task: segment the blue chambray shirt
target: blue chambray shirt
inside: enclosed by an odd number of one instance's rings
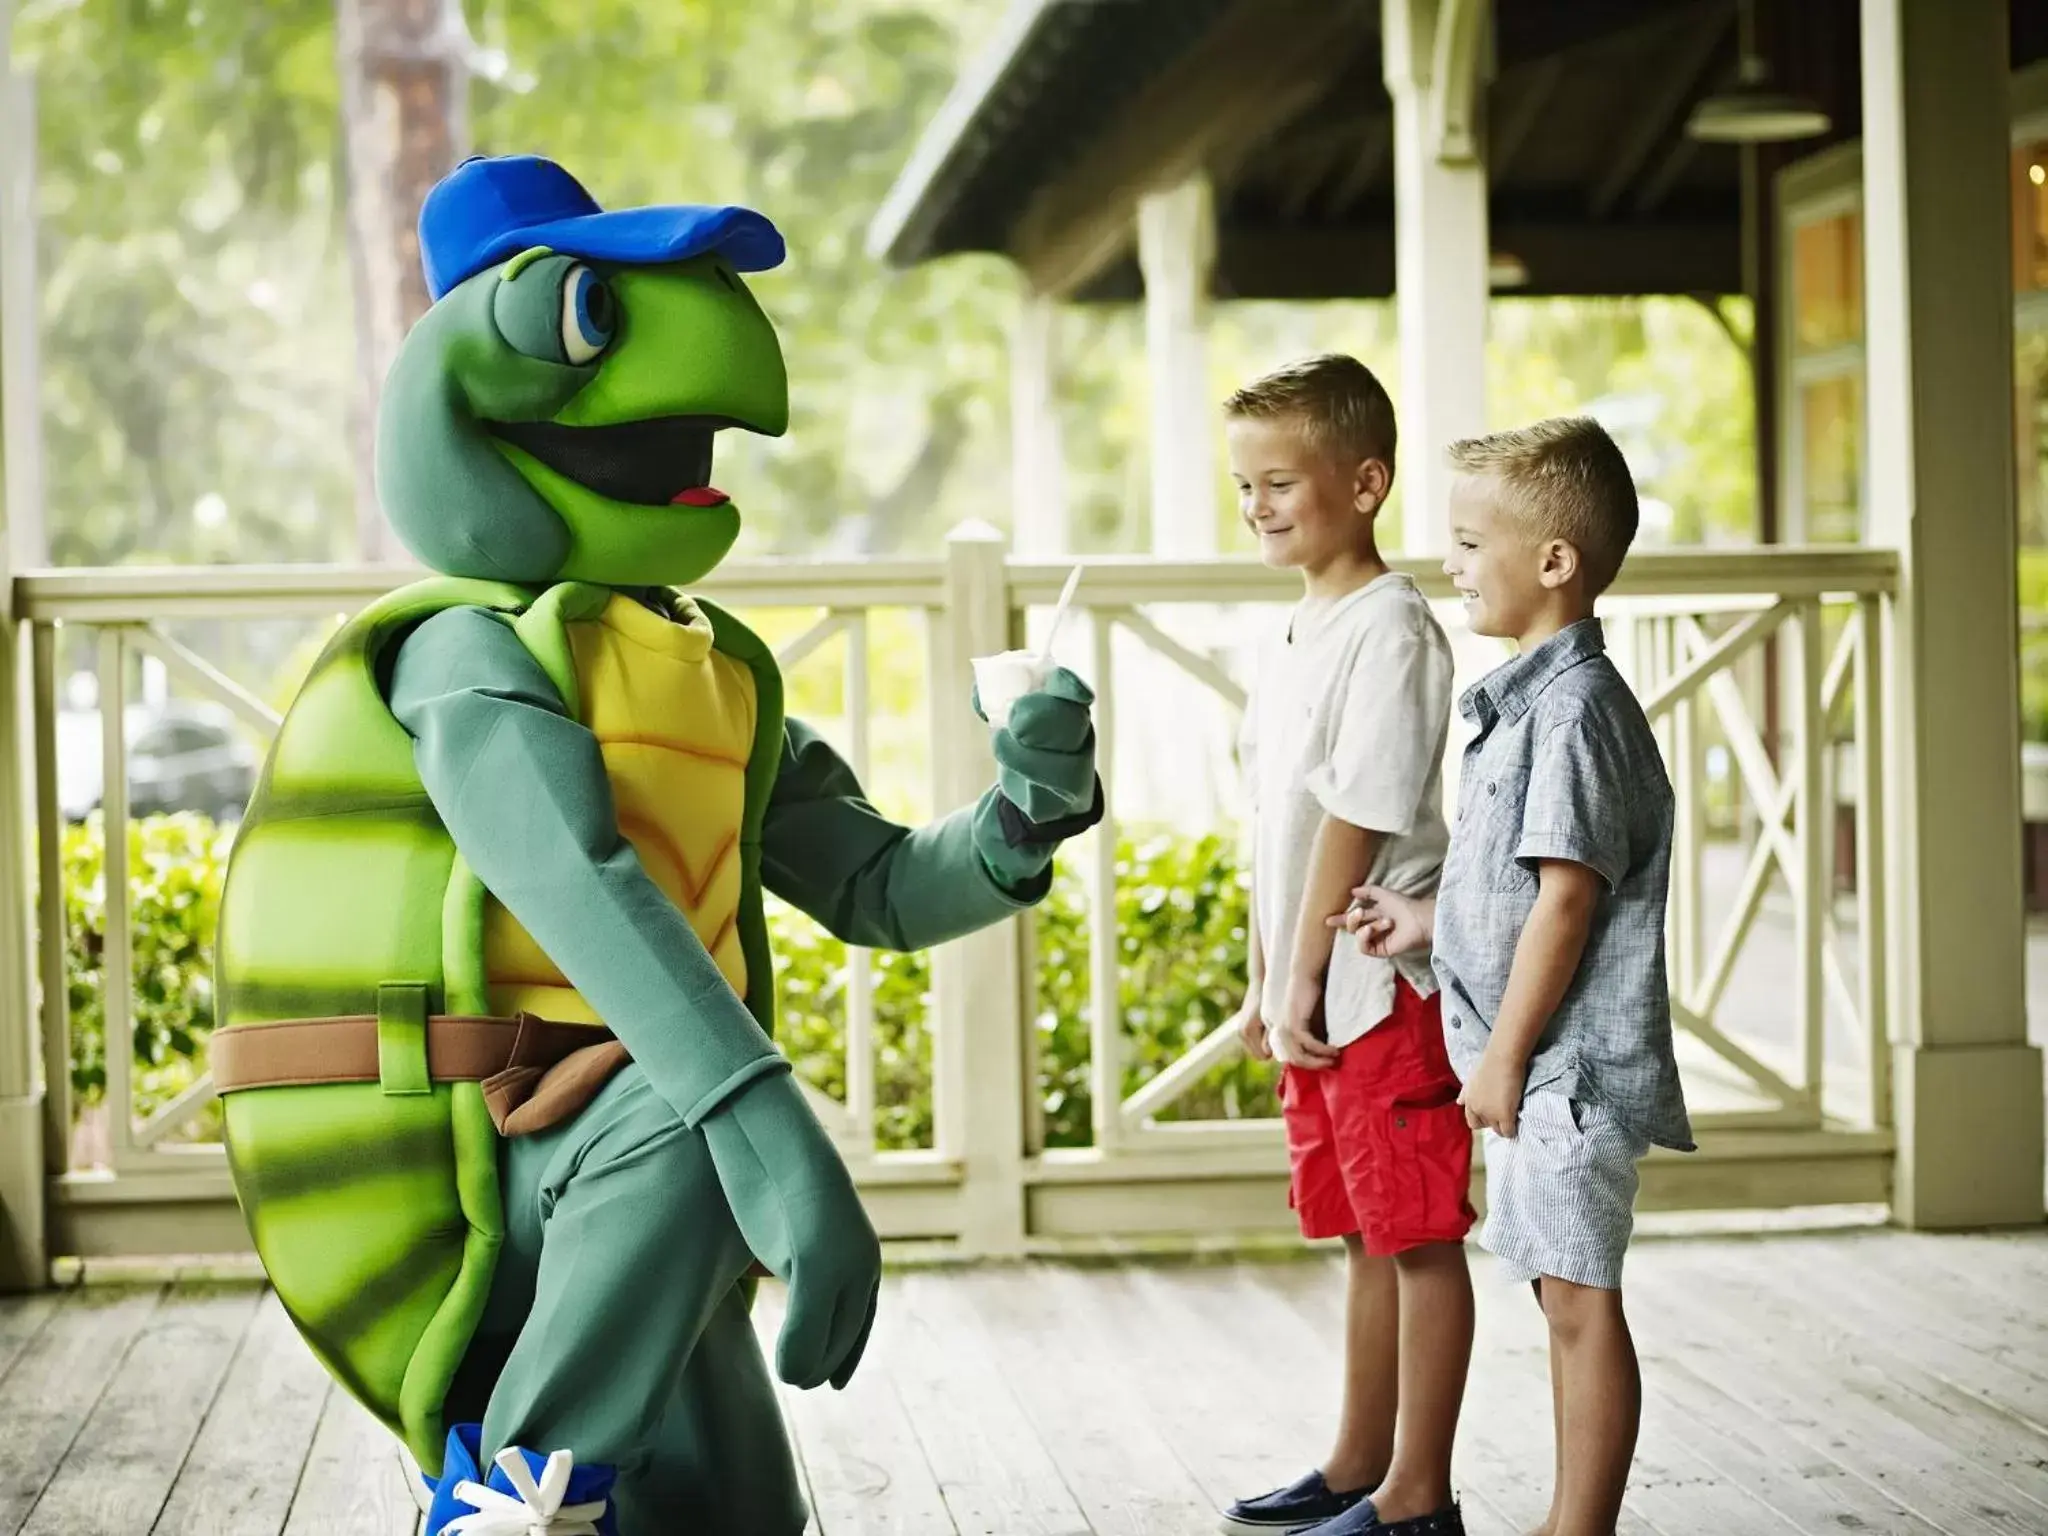
[[[1655,738],[1639,703],[1606,654],[1601,622],[1589,617],[1498,668],[1465,692],[1458,707],[1478,731],[1464,752],[1458,810],[1437,898],[1433,963],[1441,987],[1448,1054],[1462,1081],[1475,1072],[1503,998],[1520,935],[1538,894],[1538,860],[1559,858],[1590,866],[1605,883],[1576,974],[1541,1035],[1528,1067],[1527,1092],[1543,1090],[1602,1105],[1652,1143],[1689,1151],[1694,1145],[1674,1054],[1665,957],[1665,922],[1675,801]]]

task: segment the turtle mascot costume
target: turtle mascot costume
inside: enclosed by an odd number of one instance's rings
[[[731,614],[679,590],[716,568],[740,532],[739,508],[710,482],[718,430],[785,431],[787,382],[776,334],[740,274],[777,266],[785,247],[770,221],[742,207],[660,206],[605,212],[564,168],[534,157],[467,160],[430,192],[418,228],[433,306],[412,329],[385,383],[376,443],[379,495],[405,544],[437,575],[375,601],[328,644],[284,720],[236,843],[219,928],[220,1027],[212,1047],[237,1195],[276,1293],[319,1360],[411,1453],[427,1536],[784,1536],[807,1521],[772,1383],[748,1316],[754,1273],[788,1284],[775,1373],[800,1389],[845,1385],[863,1352],[878,1301],[879,1243],[845,1168],[771,1040],[773,975],[762,893],[771,890],[851,944],[909,950],[937,944],[1013,914],[1045,895],[1055,846],[1101,816],[1088,689],[1059,671],[992,735],[998,782],[974,805],[915,831],[887,822],[823,738],[785,713],[770,650]]]

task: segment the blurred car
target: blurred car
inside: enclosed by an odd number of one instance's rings
[[[218,821],[240,820],[256,780],[261,759],[237,728],[233,715],[216,705],[181,701],[129,707],[126,713],[130,814],[136,817],[182,811],[198,812]],[[96,712],[66,710],[57,721],[58,799],[65,819],[78,822],[102,805],[103,791],[100,720]]]

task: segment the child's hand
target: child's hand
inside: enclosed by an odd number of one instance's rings
[[[1429,912],[1423,901],[1373,885],[1366,885],[1353,890],[1353,902],[1342,915],[1328,919],[1330,927],[1340,927],[1356,935],[1360,953],[1382,959],[1430,947],[1433,935]]]
[[[1274,1058],[1267,1037],[1267,1030],[1257,994],[1247,996],[1236,1018],[1240,1038],[1247,1055],[1255,1060],[1264,1061]]]
[[[1515,1062],[1490,1047],[1482,1055],[1479,1065],[1459,1095],[1458,1101],[1464,1108],[1468,1126],[1474,1130],[1490,1129],[1506,1139],[1515,1137],[1526,1078],[1526,1063]]]
[[[1290,988],[1286,1014],[1279,1027],[1273,1031],[1273,1051],[1283,1063],[1306,1070],[1324,1070],[1336,1064],[1341,1053],[1321,1037],[1321,1016],[1323,1001],[1323,982],[1320,976],[1296,977]]]

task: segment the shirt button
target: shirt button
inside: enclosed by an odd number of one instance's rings
[[[1454,1017],[1450,1021],[1452,1029],[1457,1030],[1462,1030],[1462,1020],[1458,1018]]]
[[[1397,1128],[1405,1129],[1407,1124],[1405,1117],[1401,1117],[1397,1116],[1395,1123]]]
[[[1489,781],[1487,787],[1489,795],[1493,795],[1497,794],[1497,782]]]

